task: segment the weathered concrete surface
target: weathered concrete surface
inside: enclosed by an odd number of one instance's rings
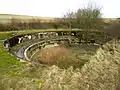
[[[16,37],[9,40],[10,44],[11,43],[10,45],[13,45],[9,47],[11,47],[17,44],[30,41],[32,43],[27,43],[29,44],[22,47],[15,53],[13,54],[15,55],[19,58],[21,59],[25,59],[24,52],[28,46],[29,47],[31,45],[32,45],[37,42],[34,42],[39,39],[40,40],[41,38],[41,41],[49,40],[52,41],[50,40],[54,41],[59,44],[59,43],[62,44],[62,43],[65,44],[71,44],[72,46],[72,43],[74,47],[75,44],[79,45],[77,44],[83,43],[85,42],[82,42],[80,37],[78,33],[78,35],[77,37],[74,31],[74,33],[72,32],[68,35],[64,34],[60,32],[62,34],[58,35],[60,33],[54,32],[42,32],[44,33],[40,32],[42,33],[35,33],[26,35],[16,36]],[[34,50],[30,51],[32,50],[28,51],[31,53],[27,54],[30,56],[36,52],[36,50],[38,49],[47,48],[43,46],[47,46],[46,45],[44,42],[44,44],[36,46],[35,45],[35,50],[33,47],[32,49],[34,49]],[[56,39],[60,39],[58,38],[62,37],[64,39],[58,40]],[[75,39],[73,41],[71,38],[71,37]],[[46,43],[50,44],[51,43],[47,42]],[[83,33],[79,34],[82,35],[82,34]],[[89,41],[90,43],[92,42],[90,41]],[[55,39],[57,40],[52,40]],[[36,47],[38,47],[37,49],[36,48]],[[66,41],[65,39],[66,37]]]
[[[16,54],[16,56],[22,59],[24,59],[24,54],[25,46],[24,46],[20,48]]]
[[[22,47],[16,52],[14,53],[16,57],[17,56],[20,60],[22,60],[20,59],[25,60],[24,52],[27,47],[33,44],[31,43],[28,44]]]
[[[47,45],[42,49],[45,49],[50,48],[56,46],[60,46],[56,43],[48,45]]]

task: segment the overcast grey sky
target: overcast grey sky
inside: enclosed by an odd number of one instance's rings
[[[91,2],[97,5],[102,8],[101,12],[103,13],[103,17],[112,18],[120,17],[120,10],[119,12],[120,6],[120,0],[0,0],[0,14],[17,14],[28,15],[43,16],[56,17],[60,17],[64,15],[64,13],[68,11],[69,10],[78,10],[76,9],[81,8],[87,5],[89,1],[90,2]]]

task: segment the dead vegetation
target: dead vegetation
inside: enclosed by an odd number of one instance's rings
[[[76,68],[74,70],[72,66],[66,69],[62,69],[57,66],[53,65],[54,66],[43,67],[33,66],[32,64],[26,65],[25,66],[13,71],[14,72],[8,73],[10,74],[3,77],[5,78],[1,78],[0,83],[0,84],[2,87],[2,89],[0,90],[20,90],[18,89],[23,90],[119,90],[120,88],[120,58],[119,60],[120,54],[120,42],[116,41],[117,40],[113,40],[107,43],[97,50],[96,54],[91,57],[89,61],[85,63],[81,69]]]
[[[91,45],[81,45],[79,46],[73,47],[57,46],[45,49],[43,49],[38,52],[32,57],[32,61],[36,62],[40,64],[47,65],[52,66],[50,65],[55,65],[61,68],[70,68],[68,67],[73,66],[73,68],[81,68],[88,60],[89,62],[89,58],[96,53],[95,52],[96,47]]]
[[[73,70],[73,68],[72,67],[66,70],[61,70],[57,67],[55,66],[48,69],[50,70],[46,70],[46,75],[44,72],[46,78],[50,78],[47,80],[46,80],[42,86],[42,90],[47,90],[49,87],[49,90],[55,90],[59,89],[62,90],[63,87],[66,90],[118,90],[120,89],[119,85],[120,83],[119,79],[120,75],[119,71],[120,69],[119,64],[120,66],[120,61],[119,56],[120,58],[120,51],[119,53],[120,47],[120,43],[114,40],[104,45],[103,46],[103,47],[98,49],[95,55],[91,58],[89,62],[88,62],[80,69]]]
[[[53,47],[41,50],[41,51],[38,55],[38,59],[43,63],[50,65],[52,65],[58,63],[58,62],[61,58],[62,61],[64,57],[64,60],[66,58],[67,60],[67,56],[68,52],[67,49],[63,47],[56,46],[54,47]]]

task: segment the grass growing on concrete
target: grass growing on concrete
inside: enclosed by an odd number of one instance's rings
[[[59,31],[69,31],[71,29],[56,29],[58,30],[54,29],[40,29],[36,30],[21,30],[17,31],[13,30],[15,31],[10,31],[0,32],[0,40],[6,39],[12,37],[16,35],[27,34],[41,32],[45,32],[46,30],[46,32]],[[72,29],[72,31],[77,31],[75,30],[79,31],[82,31],[82,29]]]
[[[113,40],[97,50],[96,54],[92,56],[88,62],[84,64],[82,68],[80,69],[75,69],[75,70],[71,67],[67,69],[60,69],[60,68],[56,66],[44,67],[39,66],[35,66],[31,64],[27,64],[18,68],[15,68],[15,69],[8,72],[8,74],[4,75],[2,79],[1,77],[0,84],[0,86],[3,88],[0,90],[8,90],[12,89],[19,90],[119,90],[120,80],[120,71],[119,73],[120,67],[120,61],[119,56],[120,58],[120,51],[119,53],[120,47],[120,43]]]
[[[116,42],[115,40],[112,40],[97,50],[96,54],[91,57],[87,63],[85,63],[81,69],[75,69],[74,71],[73,67],[70,67],[66,69],[62,69],[56,66],[45,67],[37,66],[34,65],[29,63],[28,64],[20,65],[22,64],[18,61],[17,61],[15,57],[10,55],[8,52],[4,51],[2,47],[2,43],[0,41],[0,90],[120,90],[120,46],[120,42]],[[8,68],[14,65],[16,65],[15,68]],[[3,35],[3,38],[5,38],[6,36],[7,35]],[[7,37],[10,37],[9,34]]]

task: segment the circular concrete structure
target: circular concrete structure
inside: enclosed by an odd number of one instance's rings
[[[80,45],[83,44],[91,44],[95,46],[95,45],[99,46],[104,43],[108,40],[110,40],[110,37],[106,38],[105,37],[103,33],[104,32],[96,32],[98,31],[93,32],[93,31],[89,33],[88,37],[86,38],[84,33],[86,32],[80,31],[58,31],[54,32],[43,32],[37,33],[27,34],[16,36],[5,41],[4,43],[4,47],[7,48],[9,49],[10,46],[10,49],[20,44],[25,43],[25,45],[20,47],[19,50],[15,51],[14,55],[15,55],[19,58],[23,59],[27,61],[33,61],[33,56],[38,52],[44,49],[49,46],[50,48],[51,46],[54,47],[56,45],[63,45],[71,47],[71,46],[75,47]],[[6,45],[9,47],[5,47]]]

